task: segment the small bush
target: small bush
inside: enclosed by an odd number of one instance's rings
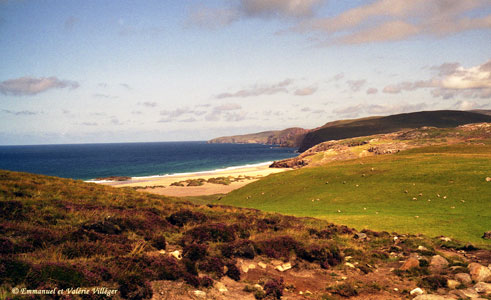
[[[153,293],[151,286],[149,282],[136,275],[132,275],[122,279],[118,281],[119,285],[119,291],[124,299],[139,300],[146,299],[150,299]]]
[[[184,244],[190,243],[221,242],[230,242],[235,240],[236,236],[234,226],[229,226],[222,223],[214,223],[212,224],[208,224],[196,227],[188,231],[184,234],[183,241]]]
[[[283,278],[278,278],[280,279],[273,278],[268,281],[264,286],[264,290],[265,294],[267,297],[271,297],[274,299],[280,299],[283,294],[284,286]]]
[[[330,288],[330,291],[334,294],[341,295],[339,296],[346,297],[351,297],[359,295],[357,290],[352,283],[343,283]]]
[[[14,246],[13,244],[8,238],[0,237],[0,254],[12,254],[14,250]]]
[[[226,265],[228,269],[225,275],[226,275],[230,278],[236,281],[240,281],[240,271],[238,267],[234,264],[231,263]]]
[[[211,278],[207,276],[204,276],[199,278],[200,284],[200,286],[207,288],[213,286],[213,279],[211,279]]]
[[[282,258],[287,259],[290,257],[290,253],[299,249],[301,245],[296,240],[289,236],[279,236],[281,237],[276,237],[268,240],[264,240],[256,243],[257,253],[264,254],[269,257],[276,258]]]
[[[31,267],[28,263],[21,261],[15,259],[9,258],[0,257],[0,282],[8,282],[12,284],[12,285],[16,285],[20,283],[25,279],[31,268]]]
[[[58,263],[45,263],[33,267],[29,272],[26,277],[26,282],[30,288],[35,288],[39,286],[44,284],[53,285],[63,289],[71,287],[79,287],[84,286],[87,282],[82,272],[71,266],[66,264]]]
[[[198,287],[200,286],[200,280],[198,276],[193,274],[188,273],[184,273],[183,278],[185,282],[192,286],[197,288]]]
[[[24,218],[26,209],[25,209],[21,201],[9,200],[11,201],[0,201],[0,218],[2,218],[8,220],[20,220]]]
[[[242,239],[234,242],[225,244],[220,246],[220,250],[223,256],[228,257],[241,257],[245,258],[252,259],[256,256],[254,244],[251,240]]]
[[[165,250],[166,248],[166,241],[165,236],[161,235],[154,235],[151,239],[151,245],[157,249],[160,250]]]
[[[185,258],[189,258],[190,260],[197,261],[204,259],[207,255],[208,254],[207,249],[207,245],[203,244],[191,243],[193,244],[186,245],[183,249],[183,255]]]
[[[223,261],[219,258],[215,257],[209,257],[207,260],[199,264],[198,267],[201,270],[205,272],[214,274],[216,278],[220,278],[223,277],[224,273],[224,269],[225,265]]]
[[[205,222],[207,218],[204,214],[197,212],[191,212],[193,211],[183,209],[175,213],[170,215],[167,219],[171,224],[179,227],[183,227],[186,224],[192,222]]]
[[[447,280],[445,277],[437,275],[433,275],[435,276],[431,276],[423,277],[420,281],[420,285],[423,287],[428,288],[432,290],[436,290],[440,288],[444,288],[447,287]]]

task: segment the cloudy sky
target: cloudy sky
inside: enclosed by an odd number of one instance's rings
[[[250,0],[118,1],[88,0],[70,1],[0,0],[0,144],[27,144],[204,140],[215,137],[291,127],[313,128],[333,120],[425,110],[452,109],[491,109],[491,2],[487,0],[397,0],[350,1],[338,0]]]

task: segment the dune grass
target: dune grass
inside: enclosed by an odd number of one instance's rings
[[[485,231],[491,230],[491,182],[486,182],[486,177],[491,176],[491,141],[481,143],[426,147],[402,152],[394,155],[385,155],[332,163],[319,167],[301,169],[272,175],[232,192],[216,202],[223,204],[254,208],[271,212],[276,212],[298,216],[307,216],[325,219],[331,222],[350,226],[359,229],[365,228],[403,233],[420,233],[430,236],[442,235],[490,248],[491,242],[480,238]]]

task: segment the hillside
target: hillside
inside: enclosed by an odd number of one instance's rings
[[[298,150],[302,152],[320,143],[331,140],[337,140],[355,137],[394,132],[406,128],[418,128],[424,126],[432,126],[442,128],[454,127],[464,124],[486,122],[491,122],[491,116],[485,114],[465,111],[459,111],[444,110],[440,111],[426,111],[393,115],[382,117],[373,117],[360,119],[331,122],[306,134]]]
[[[325,164],[334,161],[339,161],[371,156],[396,153],[405,150],[433,145],[448,145],[466,142],[470,140],[491,139],[491,123],[465,124],[454,128],[423,127],[412,129],[407,129],[385,134],[374,135],[338,140],[333,140],[320,143],[305,151],[296,157],[274,162],[270,167],[277,168],[298,168],[308,166],[316,166]]]
[[[394,154],[370,156],[346,160],[333,160],[319,165],[276,174],[232,192],[221,198],[217,203],[260,209],[266,211],[320,218],[361,229],[394,231],[406,233],[421,233],[431,236],[443,235],[478,244],[491,246],[491,242],[482,238],[483,233],[491,229],[491,204],[489,196],[491,192],[491,139],[469,138],[466,142],[428,146],[398,152]]]
[[[246,143],[277,145],[284,147],[298,147],[301,143],[305,135],[309,130],[301,128],[289,128],[284,130],[278,131],[268,131],[257,133],[242,135],[221,137],[213,139],[208,141],[208,143],[227,143],[248,144]]]
[[[463,295],[461,288],[485,295],[478,282],[488,280],[484,272],[491,261],[490,251],[477,249],[454,240],[402,234],[366,230],[360,232],[345,226],[337,226],[318,219],[294,217],[218,205],[196,205],[176,199],[60,178],[5,171],[0,172],[0,299],[26,299],[29,292],[62,293],[64,299],[181,299],[282,299],[354,299],[407,299],[411,290],[419,286],[429,293]],[[262,183],[254,191],[254,201],[265,187]],[[477,222],[486,216],[486,205],[482,203],[481,212]],[[265,183],[275,182],[282,177],[266,177]],[[452,177],[460,184],[460,177]],[[46,299],[37,294],[36,299]]]

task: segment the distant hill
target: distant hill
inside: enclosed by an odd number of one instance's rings
[[[302,152],[320,143],[331,140],[338,140],[347,138],[394,132],[406,128],[418,128],[424,126],[432,126],[442,128],[456,127],[460,125],[472,123],[491,122],[491,116],[482,113],[463,111],[441,110],[443,111],[426,111],[393,115],[382,117],[372,117],[359,119],[338,121],[328,123],[321,127],[313,130],[306,134],[302,142],[299,147],[299,151]]]
[[[491,116],[491,110],[476,109],[474,110],[470,110],[470,112],[473,112],[482,114],[489,115]]]
[[[247,144],[260,144],[279,145],[283,147],[297,147],[302,143],[304,136],[310,131],[302,128],[289,128],[284,130],[278,131],[268,131],[257,133],[242,135],[221,137],[210,140],[208,143],[224,143]]]

